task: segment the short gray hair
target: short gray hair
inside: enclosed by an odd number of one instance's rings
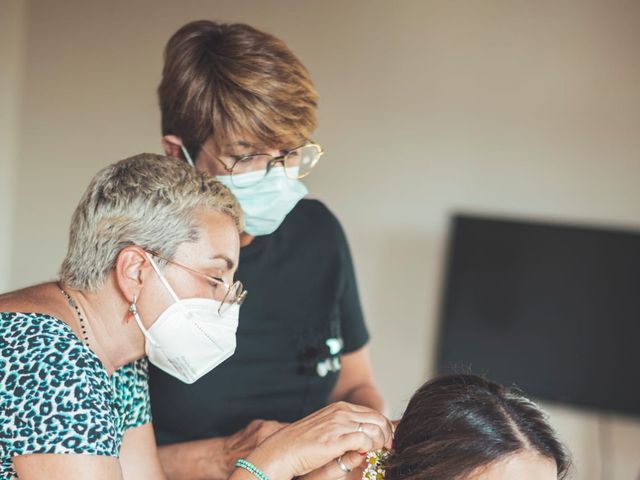
[[[68,251],[60,269],[60,282],[71,288],[85,290],[96,290],[102,287],[113,267],[118,254],[125,246],[134,245],[156,252],[166,258],[173,258],[179,245],[187,241],[197,241],[199,237],[198,226],[194,219],[194,210],[199,207],[211,208],[231,217],[240,233],[242,229],[242,214],[238,202],[229,190],[214,178],[174,159],[154,154],[144,153],[122,160],[103,169],[94,177],[73,214],[70,230]]]

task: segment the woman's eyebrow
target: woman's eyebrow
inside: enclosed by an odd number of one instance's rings
[[[228,144],[225,147],[227,150],[239,147],[242,148],[249,149],[260,152],[261,151],[265,151],[269,149],[269,147],[263,144],[252,143],[246,140],[238,140],[238,141]]]
[[[210,257],[212,260],[216,260],[221,259],[225,261],[227,266],[227,270],[231,270],[234,268],[235,264],[228,256],[222,254],[218,254]]]
[[[229,148],[238,147],[248,148],[253,147],[253,144],[248,141],[244,140],[238,140],[238,141],[231,143],[225,145],[225,148]]]

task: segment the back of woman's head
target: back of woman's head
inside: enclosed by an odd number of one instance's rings
[[[456,480],[463,479],[475,470],[506,458],[515,453],[529,451],[556,462],[558,480],[566,478],[570,462],[563,446],[558,440],[545,415],[536,405],[514,389],[507,388],[474,375],[465,374],[444,375],[426,383],[414,394],[395,432],[394,451],[386,462],[386,480]]]

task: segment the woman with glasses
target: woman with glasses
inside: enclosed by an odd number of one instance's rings
[[[367,352],[368,333],[365,325],[348,244],[338,220],[321,202],[305,198],[308,192],[303,182],[322,159],[324,149],[311,138],[316,126],[317,94],[306,68],[281,40],[246,25],[195,21],[184,26],[173,35],[166,46],[162,79],[158,90],[162,119],[163,146],[167,154],[213,175],[233,192],[242,207],[246,225],[241,235],[240,262],[237,276],[251,293],[241,309],[236,355],[192,385],[182,384],[159,369],[150,368],[150,387],[156,432],[162,464],[170,478],[227,478],[236,459],[283,425],[319,409],[333,401],[343,400],[381,410],[384,404],[375,386]],[[345,468],[352,468],[347,459],[343,461]]]
[[[151,419],[147,379],[147,361],[179,382],[192,383],[218,366],[235,352],[239,307],[248,296],[234,276],[238,263],[242,217],[240,207],[228,189],[211,177],[165,156],[142,154],[108,166],[95,176],[73,214],[67,255],[62,264],[59,281],[40,284],[0,296],[0,479],[160,479],[165,478],[157,454]],[[340,470],[333,460],[337,456],[347,461],[361,451],[390,444],[391,430],[388,421],[372,409],[340,403],[286,427],[236,461],[237,468],[229,478],[237,480],[256,478],[289,479],[324,466],[316,475],[335,476]]]

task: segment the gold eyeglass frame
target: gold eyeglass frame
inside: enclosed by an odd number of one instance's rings
[[[224,286],[226,290],[225,294],[218,309],[218,313],[222,314],[222,308],[225,304],[231,306],[236,304],[240,307],[246,298],[247,292],[244,288],[243,284],[238,280],[230,285],[221,278],[206,274],[178,262],[168,259],[165,257],[152,250],[144,250],[149,254],[162,260],[170,264],[174,265],[192,273],[199,275],[214,283]],[[235,299],[231,302],[227,299],[234,286],[236,290]]]
[[[265,156],[271,157],[271,160],[269,161],[265,170],[265,178],[273,166],[280,162],[283,166],[285,174],[288,178],[292,178],[287,173],[286,160],[287,156],[296,151],[305,147],[313,146],[318,148],[318,157],[309,171],[302,175],[295,176],[295,179],[300,179],[305,177],[310,174],[312,169],[316,166],[325,152],[321,145],[311,140],[309,140],[303,144],[286,151],[281,155],[277,156],[267,153],[254,153],[237,156],[229,156],[233,160],[233,164],[230,168],[221,158],[211,153],[203,144],[201,147],[208,155],[218,161],[229,174],[232,178],[233,182],[234,169],[239,162],[249,159],[252,157]],[[256,184],[263,180],[261,178]],[[238,188],[244,188],[239,186]]]

